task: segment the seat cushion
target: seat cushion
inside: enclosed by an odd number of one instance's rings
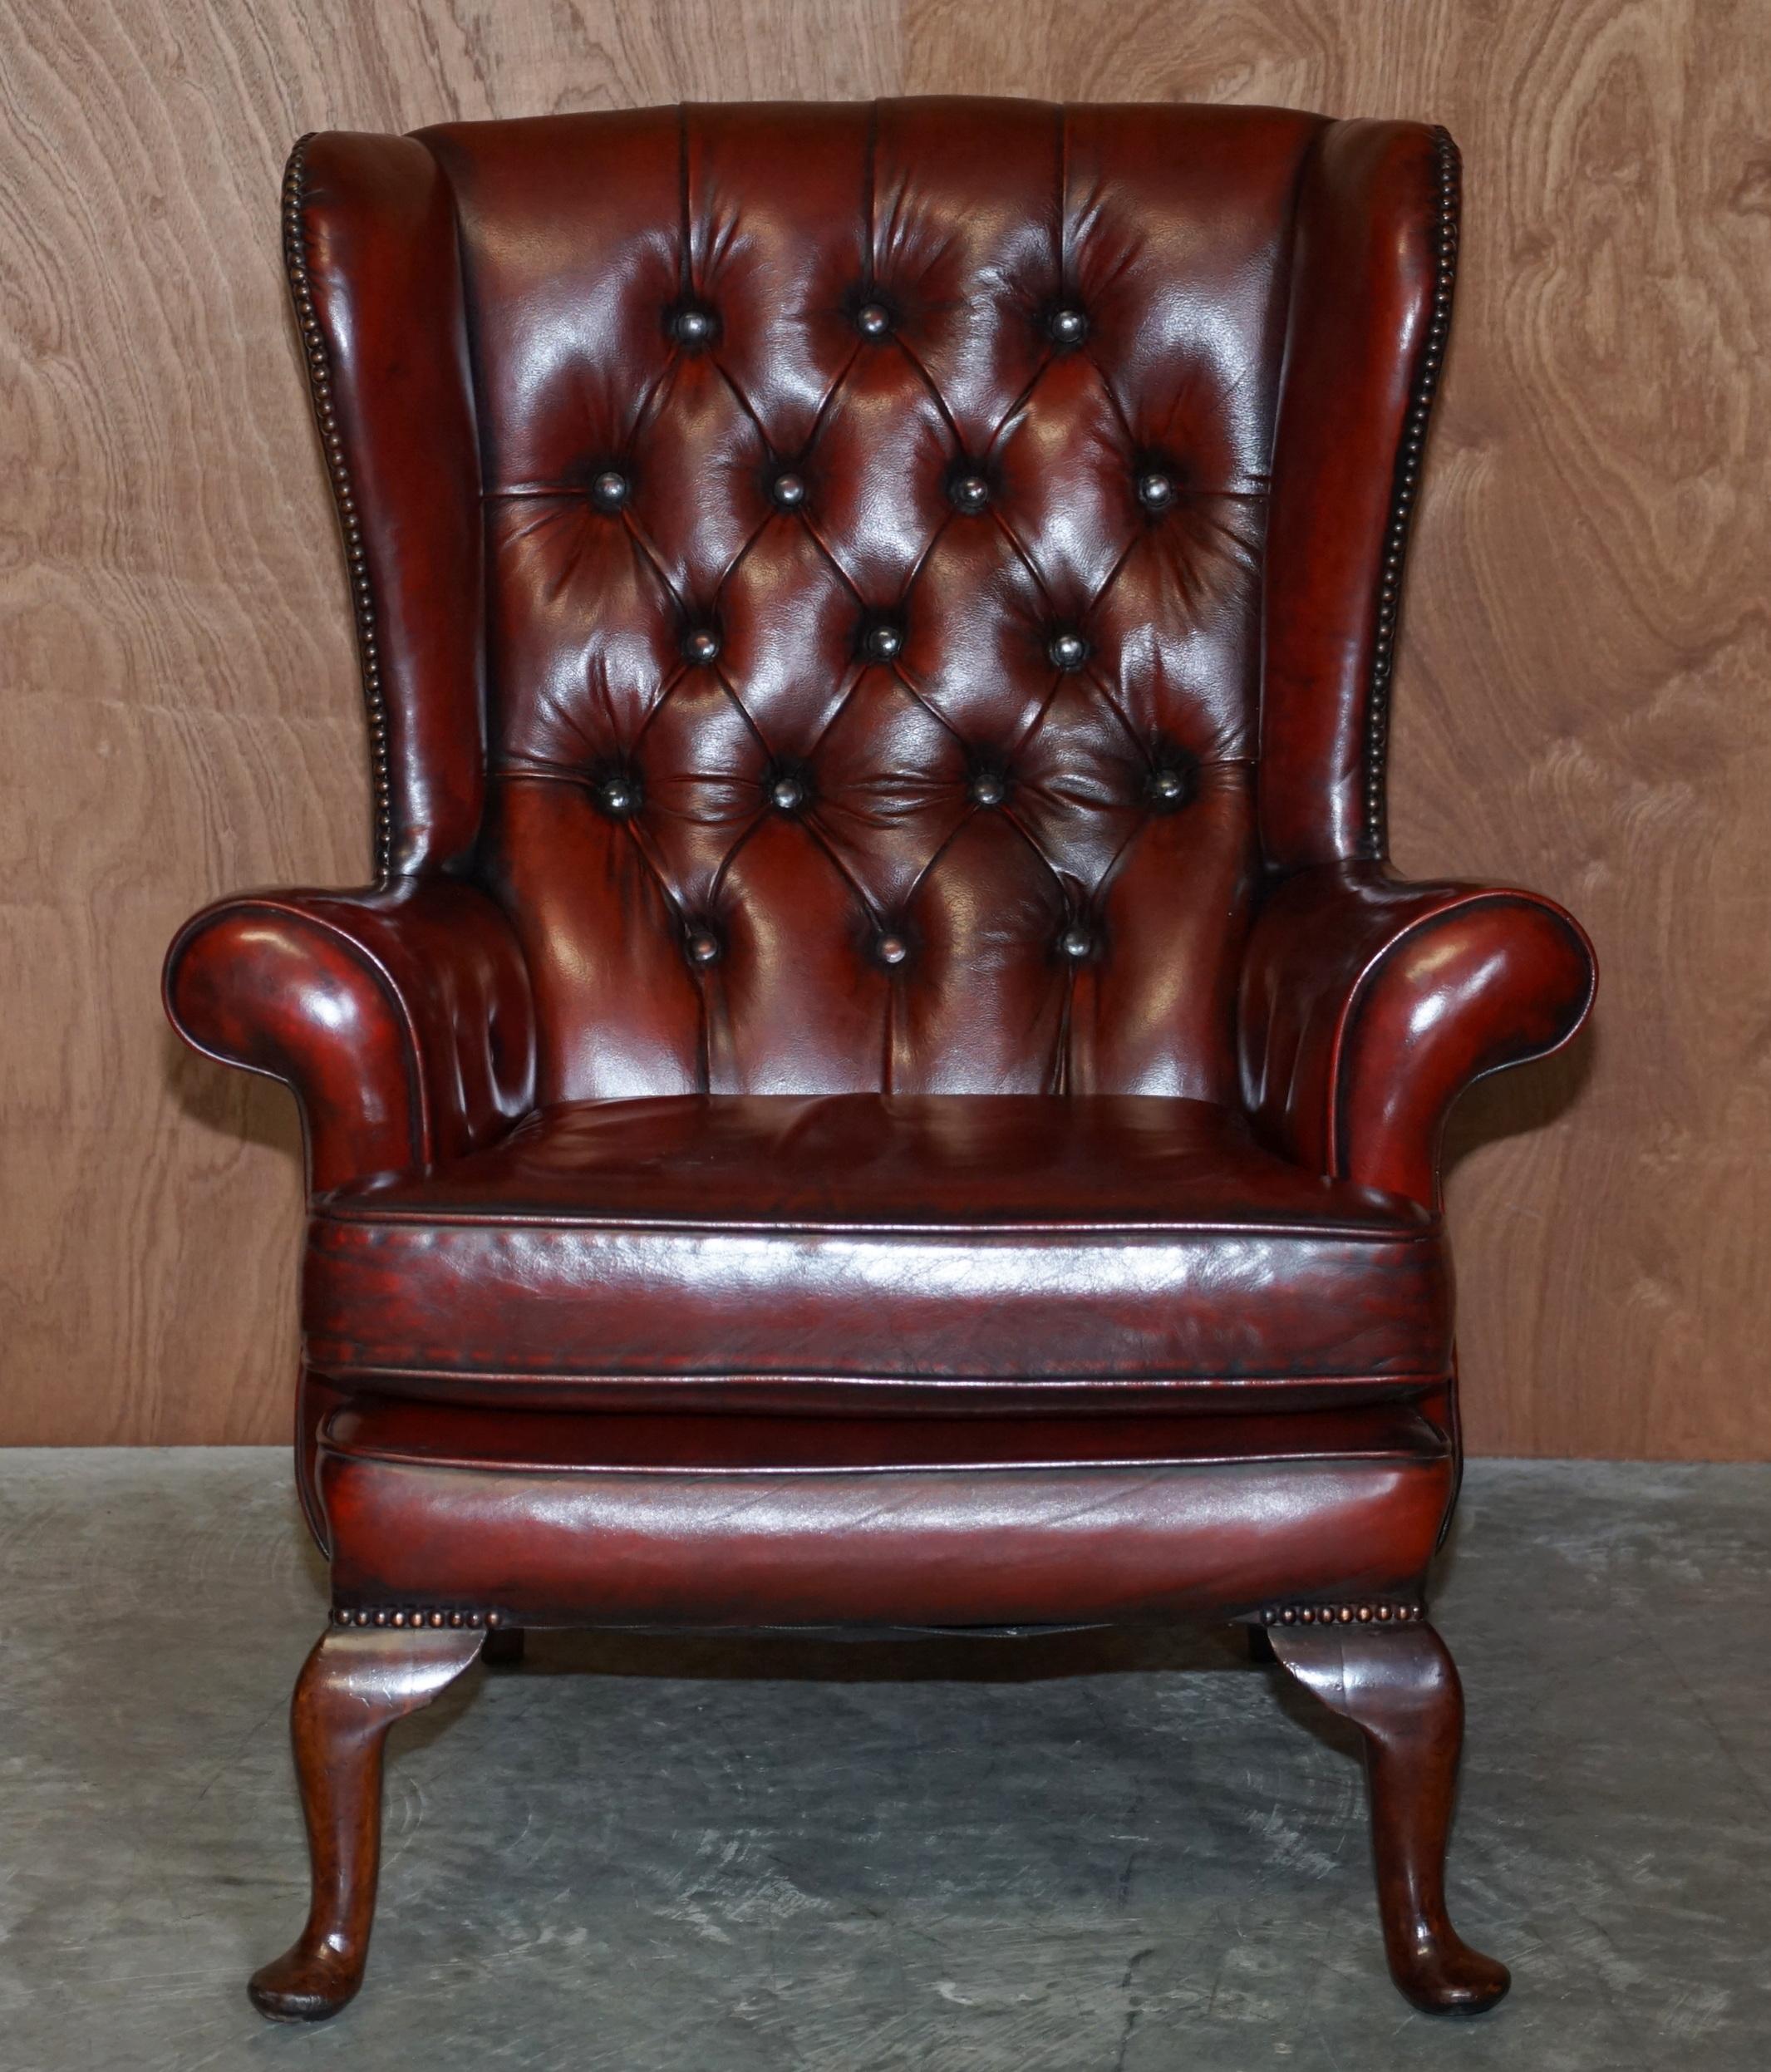
[[[347,1402],[327,1419],[318,1461],[337,1607],[355,1619],[593,1623],[996,1625],[1254,1615],[1336,1599],[1386,1618],[1413,1606],[1453,1494],[1455,1464],[1447,1435],[1411,1406],[1390,1403],[1288,1416],[1216,1415],[905,1418],[554,1415],[370,1401]]]
[[[303,1289],[307,1361],[317,1372],[423,1393],[538,1402],[754,1401],[780,1408],[910,1390],[909,1399],[1132,1384],[1311,1385],[1333,1390],[1419,1386],[1444,1376],[1449,1361],[1451,1285],[1440,1223],[1416,1203],[1308,1174],[1257,1146],[1242,1118],[1207,1103],[1157,1097],[675,1097],[560,1105],[534,1114],[496,1145],[430,1171],[335,1192],[315,1205]]]

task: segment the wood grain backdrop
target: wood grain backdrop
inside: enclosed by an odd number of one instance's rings
[[[1592,928],[1606,972],[1599,1027],[1566,1060],[1479,1089],[1460,1115],[1452,1199],[1459,1228],[1468,1427],[1478,1450],[1684,1457],[1771,1455],[1771,716],[1765,590],[1771,564],[1771,10],[1747,0],[1316,0],[1199,7],[1175,0],[545,0],[502,5],[456,0],[0,0],[2,352],[0,907],[7,989],[0,1007],[0,1438],[22,1443],[281,1440],[293,1366],[298,1145],[286,1096],[183,1055],[160,1021],[155,973],[169,932],[199,901],[253,882],[360,882],[366,850],[363,747],[337,554],[285,309],[275,209],[283,156],[297,132],[697,98],[975,91],[1072,97],[1214,98],[1444,120],[1465,148],[1465,276],[1408,600],[1393,796],[1397,857],[1409,870],[1515,878],[1564,898]]]

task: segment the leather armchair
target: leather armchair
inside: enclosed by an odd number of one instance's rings
[[[1396,881],[1385,862],[1384,755],[1403,561],[1455,271],[1458,161],[1443,131],[1258,109],[933,101],[644,111],[302,140],[285,182],[285,254],[351,579],[371,741],[376,880],[366,891],[249,893],[196,915],[168,954],[167,1011],[200,1051],[290,1084],[303,1113],[310,1179],[297,1459],[307,1513],[332,1566],[333,1617],[297,1684],[293,1737],[314,1864],[308,1925],[251,1989],[273,2019],[333,2014],[360,1985],[375,1897],[381,1750],[390,1725],[533,1625],[976,1627],[1207,1618],[1264,1630],[1279,1660],[1365,1737],[1386,1951],[1402,1991],[1434,2011],[1488,2006],[1508,1978],[1450,1928],[1442,1887],[1462,1698],[1424,1597],[1459,1473],[1450,1268],[1437,1175],[1444,1118],[1472,1079],[1565,1043],[1591,1004],[1591,948],[1566,913],[1526,893]]]

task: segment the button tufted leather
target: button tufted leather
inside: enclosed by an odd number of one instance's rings
[[[863,654],[874,662],[887,662],[894,659],[903,649],[904,638],[903,628],[893,620],[882,619],[868,622],[863,629],[860,645]]]
[[[768,790],[770,802],[780,813],[790,815],[798,812],[806,805],[809,794],[809,786],[804,772],[796,770],[787,769],[779,770],[769,779]]]
[[[672,312],[669,324],[670,334],[681,345],[694,350],[710,346],[718,336],[718,318],[711,310],[690,303]]]
[[[639,810],[642,802],[642,790],[639,780],[632,771],[615,770],[603,775],[595,785],[596,795],[604,812],[611,817],[618,819],[629,818]]]
[[[1184,767],[1168,760],[1158,760],[1151,768],[1146,786],[1147,795],[1152,810],[1158,812],[1173,812],[1188,800],[1191,788],[1190,775]]]
[[[1257,109],[926,101],[632,111],[305,141],[286,188],[286,255],[345,548],[368,704],[379,886],[365,894],[256,893],[195,916],[168,954],[167,1004],[190,1042],[296,1088],[310,1166],[300,1449],[303,1496],[354,1624],[311,1656],[296,1710],[322,1874],[307,1937],[254,1988],[269,2012],[332,2013],[356,1986],[373,1879],[373,1753],[415,1664],[461,1667],[494,1619],[924,1620],[1255,1613],[1349,1592],[1411,1607],[1456,1484],[1450,1272],[1436,1194],[1444,1115],[1473,1079],[1565,1041],[1591,998],[1591,951],[1566,914],[1523,893],[1397,883],[1383,864],[1382,773],[1401,568],[1455,258],[1456,156],[1442,133]],[[1455,1759],[1455,1676],[1418,1619],[1408,1641],[1282,1632],[1277,1645],[1369,1730],[1391,1961],[1418,2005],[1470,2009],[1506,1982],[1449,1933],[1436,1886]],[[392,1647],[361,1623],[391,1594]]]

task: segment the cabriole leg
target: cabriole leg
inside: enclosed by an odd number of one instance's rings
[[[1463,1732],[1463,1695],[1455,1666],[1442,1640],[1429,1625],[1417,1622],[1395,1628],[1275,1627],[1268,1630],[1278,1661],[1321,1700],[1359,1728],[1365,1750],[1380,1905],[1390,1969],[1400,1991],[1418,2008],[1431,2013],[1476,2013],[1501,2000],[1511,1981],[1506,1966],[1464,1945],[1449,1922],[1444,1900],[1444,1862]]]
[[[374,1911],[381,1842],[383,1753],[387,1733],[395,1721],[428,1705],[473,1662],[485,1637],[483,1630],[335,1629],[329,1630],[312,1650],[298,1680],[292,1707],[292,1735],[312,1863],[312,1902],[307,1926],[293,1948],[253,1975],[248,1991],[259,2013],[274,2020],[318,2020],[336,2014],[355,1996],[361,1984]]]
[[[525,1646],[524,1630],[519,1627],[501,1626],[487,1632],[481,1660],[487,1669],[514,1669],[521,1666],[524,1660]]]

